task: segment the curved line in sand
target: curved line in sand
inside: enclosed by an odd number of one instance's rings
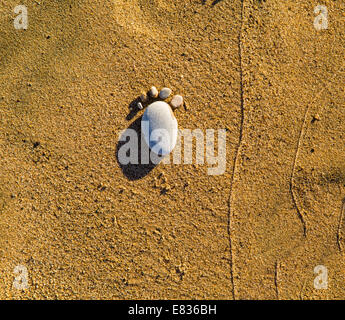
[[[342,205],[339,220],[337,235],[337,242],[340,253],[343,249],[341,243],[342,238],[341,235],[341,227],[345,213],[345,197],[342,202]]]
[[[307,230],[306,225],[306,223],[303,214],[302,215],[303,210],[298,201],[294,189],[294,181],[295,171],[298,160],[300,148],[305,135],[305,133],[307,129],[307,119],[309,114],[310,108],[310,107],[320,96],[332,81],[343,68],[345,66],[345,62],[336,73],[335,72],[328,85],[324,85],[326,86],[318,93],[313,101],[309,104],[306,106],[304,117],[301,128],[298,141],[294,159],[293,164],[293,166],[290,179],[290,190],[293,202],[295,207],[297,211],[298,216],[302,224],[304,237],[306,237]]]
[[[239,139],[235,154],[233,170],[232,171],[232,175],[230,187],[230,193],[228,203],[228,233],[230,252],[230,270],[232,289],[233,299],[236,300],[236,291],[234,279],[233,254],[232,250],[231,227],[231,209],[233,190],[233,186],[235,174],[237,170],[237,165],[238,159],[243,137],[244,115],[244,101],[243,78],[243,74],[242,55],[243,51],[242,40],[243,25],[244,23],[243,19],[244,15],[244,0],[241,0],[242,7],[241,8],[241,25],[240,29],[238,45],[239,51],[240,73],[240,100],[241,116],[241,120],[239,132]]]

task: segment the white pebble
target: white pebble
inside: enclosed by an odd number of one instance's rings
[[[171,95],[172,91],[170,88],[164,88],[160,91],[159,96],[162,99],[166,99]]]
[[[182,106],[183,102],[183,97],[179,95],[175,95],[172,99],[170,103],[173,109],[180,108],[178,107]]]
[[[169,105],[165,102],[161,101],[157,101],[149,105],[146,109],[143,115],[141,123],[141,130],[143,134],[146,143],[152,151],[158,155],[166,155],[170,153],[174,148],[176,144],[177,139],[178,125],[177,121]]]
[[[154,86],[153,85],[149,91],[149,95],[153,98],[157,98],[158,96],[158,91],[156,87]]]
[[[143,108],[143,106],[141,102],[138,102],[137,105],[138,109],[142,110]]]

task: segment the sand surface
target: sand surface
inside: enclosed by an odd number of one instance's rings
[[[345,299],[345,199],[344,26],[345,1],[323,0],[329,11],[328,30],[316,31],[313,25],[315,1],[241,0],[113,0],[19,1],[7,0],[0,3],[0,299]],[[175,111],[180,129],[227,129],[227,169],[223,175],[213,176],[207,174],[208,165],[184,164],[163,164],[144,170],[119,166],[117,155],[119,131],[137,125],[142,112],[128,116],[130,102],[152,85],[166,86],[183,95],[188,107]],[[26,31],[13,29],[14,7],[19,4],[27,5],[30,25]],[[28,269],[29,289],[20,291],[13,287],[14,267],[21,264]],[[314,289],[314,267],[321,264],[328,268],[328,290]]]

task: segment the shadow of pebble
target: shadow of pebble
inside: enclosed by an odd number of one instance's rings
[[[223,0],[214,0],[212,4],[212,6],[214,6],[220,2],[221,1]]]
[[[128,115],[126,116],[126,120],[129,121],[133,119],[139,111],[139,109],[137,107],[138,102],[140,102],[140,97],[138,97],[132,101],[129,105],[129,109],[130,111]]]
[[[223,0],[215,0],[212,2],[212,6],[214,6]],[[202,0],[202,5],[205,5],[207,1],[208,0]]]
[[[322,174],[319,179],[322,185],[330,183],[333,184],[341,184],[345,186],[345,169],[343,168],[332,168],[330,171]]]
[[[124,165],[119,161],[118,154],[120,149],[124,144],[128,143],[129,139],[128,136],[126,141],[121,141],[119,139],[116,150],[116,158],[119,165],[123,173],[129,180],[133,181],[138,180],[144,177],[152,171],[157,165],[151,161],[147,164],[141,164],[141,121],[142,117],[140,117],[130,124],[130,126],[126,129],[133,129],[137,133],[138,141],[138,164],[130,164]]]

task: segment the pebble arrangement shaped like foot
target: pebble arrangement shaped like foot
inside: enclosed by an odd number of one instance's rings
[[[143,115],[141,122],[141,131],[148,147],[158,156],[165,156],[172,152],[177,142],[178,124],[176,119],[172,110],[174,110],[182,106],[184,102],[182,95],[174,95],[169,104],[163,101],[157,101],[148,105]],[[137,109],[142,110],[151,101],[158,97],[163,100],[167,99],[172,95],[172,90],[166,87],[161,89],[160,92],[153,85],[147,93],[142,92],[137,102]]]
[[[172,110],[176,109],[183,105],[184,101],[183,97],[180,95],[174,95],[169,104],[163,101],[157,101],[148,105],[143,115],[141,122],[141,131],[147,145],[156,155],[163,156],[168,155],[174,148],[177,142],[178,124],[176,119]],[[173,91],[169,88],[162,88],[159,92],[155,86],[152,86],[147,93],[142,92],[137,102],[137,108],[141,110],[151,101],[158,97],[163,100],[169,99]]]

